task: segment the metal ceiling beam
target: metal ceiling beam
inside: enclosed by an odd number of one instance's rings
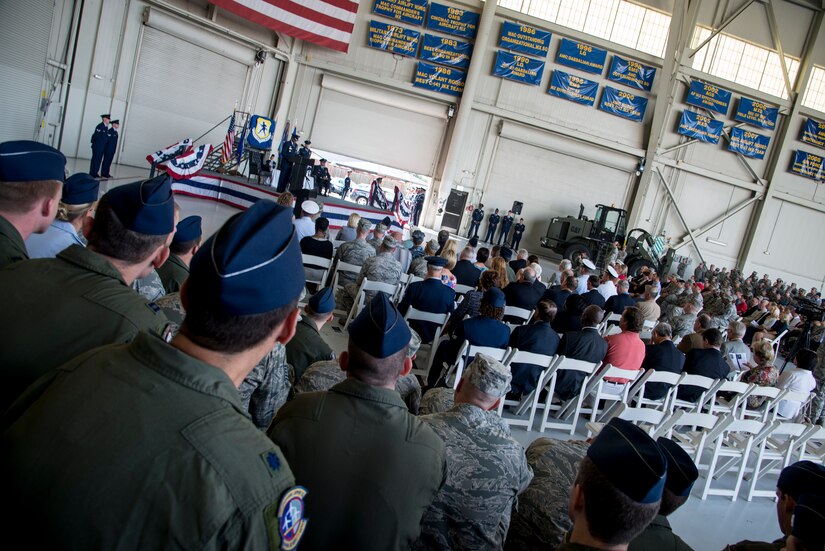
[[[746,0],[745,3],[726,19],[716,28],[712,32],[710,36],[702,42],[694,49],[691,49],[687,57],[691,58],[701,49],[706,45],[748,8],[756,0]]]
[[[756,192],[764,192],[765,187],[749,181],[743,180],[701,167],[672,159],[666,158],[657,158],[655,163],[663,165],[730,185]]]
[[[758,194],[753,197],[745,201],[703,226],[693,230],[694,237],[697,237],[702,235],[738,213],[760,199],[762,195]],[[679,241],[673,248],[677,250],[687,244],[691,242],[690,237],[688,234],[682,236]]]
[[[776,49],[780,59],[780,65],[785,83],[787,93],[791,101],[795,100],[794,93],[794,89],[791,83],[783,49],[779,32],[778,25],[773,7],[773,0],[767,0],[764,5],[767,15],[768,22],[773,44]]]
[[[701,261],[705,262],[703,255],[695,236],[689,225],[688,225],[674,196],[669,184],[662,174],[658,166],[654,168],[656,173],[657,174],[662,185],[666,191],[681,222],[686,230],[691,241]]]

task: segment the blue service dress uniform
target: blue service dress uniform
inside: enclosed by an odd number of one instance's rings
[[[344,184],[342,192],[342,199],[346,199],[347,195],[348,195],[351,184],[351,179],[348,175],[344,180]]]
[[[480,224],[484,217],[483,209],[479,208],[475,208],[471,216],[471,221],[470,228],[468,234],[468,238],[477,237]]]
[[[512,225],[514,220],[513,216],[504,216],[501,222],[502,225],[497,242],[500,246],[503,242],[506,246],[507,240],[507,236]]]
[[[101,173],[104,178],[111,178],[110,169],[116,150],[119,136],[118,132],[119,131],[112,126],[107,131],[107,137],[105,145]]]
[[[285,191],[293,163],[289,160],[296,155],[298,151],[296,142],[288,140],[282,144],[279,154],[280,156],[280,170],[278,183],[276,191],[280,193]]]
[[[108,127],[101,121],[96,127],[91,139],[92,156],[90,166],[89,174],[93,177],[98,178],[100,175],[101,164],[103,160],[107,142],[108,140]]]
[[[410,307],[423,311],[438,314],[449,313],[453,311],[455,306],[455,291],[442,283],[440,279],[434,278],[429,278],[422,281],[411,284],[406,291],[404,297],[398,307],[400,314],[405,315]],[[416,320],[411,320],[410,325],[419,335],[423,344],[432,342],[437,327],[434,323]]]
[[[488,218],[488,222],[487,233],[484,241],[488,243],[492,243],[494,238],[495,231],[501,218],[500,215],[493,213]]]
[[[512,249],[516,249],[519,247],[522,236],[526,228],[524,224],[520,223],[515,224],[513,234],[511,246]]]

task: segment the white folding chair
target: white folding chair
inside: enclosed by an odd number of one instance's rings
[[[796,391],[786,389],[778,403],[777,410],[777,419],[781,421],[799,421],[805,414],[808,405],[816,395],[812,392]],[[796,415],[792,418],[787,418],[782,415],[782,409],[785,401],[799,404],[799,408]]]
[[[354,280],[357,280],[357,276],[360,274],[361,266],[340,261],[336,263],[333,273],[332,282],[332,286],[334,290],[343,285],[343,284],[340,280],[340,276],[341,272],[347,273],[352,275]]]
[[[774,352],[774,356],[778,358],[779,350],[782,338],[788,333],[788,329],[786,329],[772,339],[765,339],[770,342]]]
[[[684,374],[651,369],[646,371],[641,378],[637,379],[629,391],[628,396],[628,404],[636,403],[637,407],[647,407],[670,413],[673,411],[672,400],[675,394],[677,386],[682,379]],[[664,397],[657,399],[645,398],[646,385],[652,383],[659,383],[671,385]]]
[[[749,394],[748,398],[759,397],[764,397],[765,399],[761,405],[757,408],[750,408],[747,404],[747,399],[742,412],[742,419],[758,419],[767,422],[775,420],[778,408],[781,398],[787,391],[774,387],[770,387],[754,385],[754,387]]]
[[[317,284],[319,289],[322,288],[327,280],[332,263],[332,259],[329,259],[312,255],[302,254],[302,262],[305,268],[309,266],[318,267],[323,270],[322,274],[320,278],[314,278],[306,277],[306,283],[313,283]],[[310,275],[305,272],[305,275]]]
[[[474,290],[475,288],[471,286],[467,285],[456,284],[454,288],[455,291],[457,295],[463,295],[470,291]]]
[[[346,328],[349,324],[361,311],[365,305],[366,301],[366,292],[382,292],[386,294],[391,298],[395,295],[398,285],[372,281],[364,277],[359,288],[352,307],[350,311],[344,326]]]
[[[652,339],[652,332],[656,324],[655,321],[648,320],[644,320],[643,325],[642,331],[640,333],[640,339],[646,342]]]
[[[511,323],[522,324],[527,323],[530,319],[533,313],[531,310],[526,309],[513,306],[504,306],[504,318],[511,317],[516,318],[519,320]]]
[[[733,417],[724,415],[718,416],[705,413],[688,412],[684,410],[676,410],[659,425],[651,437],[655,439],[661,436],[671,438],[683,448],[691,457],[698,467],[701,467],[701,460],[704,449],[708,442],[712,442],[715,435],[713,431],[717,431],[733,421]]]
[[[793,456],[798,454],[807,441],[817,430],[816,426],[801,423],[785,422],[777,422],[775,427],[768,437],[763,440],[758,448],[755,462],[753,466],[753,472],[744,478],[750,479],[747,496],[747,501],[751,501],[755,497],[765,497],[776,498],[774,483],[769,490],[757,490],[756,486],[760,478],[770,473],[778,473],[783,469],[791,464]]]
[[[767,423],[760,421],[735,419],[723,430],[718,433],[711,449],[711,458],[701,497],[702,501],[710,495],[729,496],[732,501],[736,500],[743,480],[746,467],[751,453],[755,446],[759,446],[775,427],[775,423]],[[719,478],[726,472],[738,465],[733,489],[725,488],[712,488],[712,481]],[[727,458],[726,462],[717,469],[720,458]],[[737,438],[728,438],[728,433],[736,433]]]
[[[668,412],[660,411],[649,408],[636,408],[630,407],[625,404],[619,404],[619,406],[611,411],[609,415],[605,417],[604,422],[587,422],[586,425],[588,437],[598,435],[608,421],[616,417],[629,421],[643,429],[649,434],[652,434],[663,421]]]
[[[591,401],[592,405],[589,407],[582,407],[581,412],[590,414],[589,418],[590,422],[595,422],[597,417],[601,413],[603,416],[610,411],[606,406],[604,410],[599,409],[599,401],[626,403],[630,388],[635,380],[639,377],[643,375],[644,370],[626,370],[606,363],[588,382],[585,394],[585,399]],[[606,378],[628,379],[628,382],[624,383],[621,393],[616,394],[605,392],[605,384],[611,384]]]
[[[427,377],[433,362],[437,345],[441,336],[444,326],[449,318],[450,313],[438,314],[418,310],[411,306],[404,317],[407,322],[415,320],[439,324],[435,330],[433,340],[429,343],[421,343],[417,356],[422,357],[422,349],[426,354],[425,368],[414,369],[414,373]]]
[[[609,334],[613,327],[618,327],[618,323],[621,319],[621,314],[610,313],[602,322],[602,327],[600,332],[602,336],[606,336]]]
[[[586,390],[591,377],[600,368],[601,362],[592,363],[560,356],[554,371],[541,378],[537,387],[538,392],[547,390],[539,431],[543,432],[547,429],[559,429],[568,431],[571,436],[575,433],[582,407]],[[565,370],[580,372],[585,375],[579,391],[576,395],[560,404],[553,404],[552,400],[554,395],[556,382],[558,375]],[[555,411],[557,415],[551,420],[547,420],[551,411]],[[570,421],[565,421],[571,417]]]
[[[333,247],[336,251],[337,250],[339,246],[346,242],[346,241],[333,240],[332,243],[333,243]]]
[[[706,402],[706,396],[710,393],[714,386],[720,383],[720,381],[712,378],[691,374],[685,374],[677,386],[676,394],[672,402],[674,408],[682,408],[697,412],[701,411],[701,406]],[[690,401],[678,398],[678,387],[682,386],[694,386],[702,388],[702,392],[695,402]]]
[[[400,277],[399,282],[398,290],[395,297],[393,297],[393,302],[396,304],[400,303],[403,297],[410,282],[410,278],[413,277],[411,274],[402,273]]]
[[[454,366],[455,378],[450,382],[445,376],[445,382],[453,388],[456,388],[462,376],[464,370],[469,363],[475,358],[476,354],[481,353],[491,357],[496,360],[503,362],[511,351],[510,347],[501,349],[497,348],[469,345],[468,341],[464,341],[468,345],[464,354],[460,354]]]
[[[523,426],[527,430],[531,430],[537,410],[540,406],[539,393],[540,389],[539,384],[549,376],[555,373],[556,366],[559,362],[559,356],[550,356],[513,349],[504,362],[506,366],[512,370],[512,363],[535,365],[542,368],[537,384],[536,389],[522,396],[520,400],[508,400],[504,398],[499,402],[498,414],[509,426]],[[505,417],[502,412],[505,406],[515,406],[511,413],[517,417]],[[526,411],[530,411],[527,420],[522,417]]]
[[[743,411],[745,407],[747,397],[753,389],[754,385],[741,382],[725,380],[715,386],[712,391],[706,394],[704,403],[700,405],[700,410],[706,406],[709,414],[730,414],[737,418],[743,418]],[[733,393],[733,396],[728,398],[721,396],[722,393],[729,394]]]
[[[798,461],[809,460],[821,464],[825,464],[825,426],[814,426],[814,429],[800,449]]]

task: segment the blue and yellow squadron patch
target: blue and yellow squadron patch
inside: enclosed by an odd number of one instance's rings
[[[286,492],[282,498],[280,504],[278,511],[279,531],[281,538],[281,549],[284,551],[290,551],[297,548],[306,528],[308,521],[304,516],[304,497],[307,493],[306,489],[300,486],[296,486]]]

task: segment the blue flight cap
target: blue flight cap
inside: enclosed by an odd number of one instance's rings
[[[799,497],[793,512],[791,535],[797,537],[808,550],[825,549],[825,504],[825,496],[806,494]]]
[[[184,243],[196,240],[202,236],[202,217],[194,215],[182,219],[177,225],[176,233],[173,238],[173,242],[180,243]]]
[[[665,486],[669,491],[678,496],[685,496],[689,495],[694,483],[698,479],[699,473],[695,464],[685,450],[672,440],[664,437],[660,437],[656,441],[667,461],[667,472]]]
[[[109,113],[100,115],[101,118],[107,118],[111,119],[111,114],[107,114]]]
[[[107,193],[109,204],[121,223],[128,229],[144,235],[164,235],[172,233],[174,229],[174,204],[171,186],[171,178],[165,173],[150,179],[115,187]]]
[[[65,156],[55,148],[38,142],[22,140],[24,141],[10,141],[0,144],[0,181],[7,182],[20,182],[50,180],[64,181],[66,160]]]
[[[502,257],[505,261],[509,261],[512,258],[513,252],[510,248],[506,247],[502,247],[499,252],[500,257]]]
[[[417,229],[412,232],[411,236],[413,243],[419,245],[424,242],[425,236],[425,235],[423,231]]]
[[[381,221],[381,225],[382,223],[385,227],[390,228],[392,224],[391,225],[391,220],[389,216],[385,216]]]
[[[623,419],[613,418],[605,426],[587,450],[587,455],[603,475],[619,490],[635,502],[644,504],[655,503],[661,500],[667,473],[667,460],[658,446],[644,430]]]
[[[438,256],[426,256],[425,259],[428,266],[441,267],[441,268],[445,267],[448,263],[448,259]]]
[[[803,494],[813,494],[825,496],[825,466],[820,465],[810,461],[806,460],[796,462],[783,469],[780,473],[777,483],[777,488],[784,493],[796,500]]]
[[[305,283],[300,245],[294,235],[291,209],[280,206],[270,200],[260,199],[246,211],[233,216],[198,249],[191,262],[188,284],[191,301],[205,301],[209,307],[226,315],[241,316],[265,313],[289,304],[298,298]]]
[[[484,292],[483,301],[489,304],[495,308],[503,308],[505,305],[505,296],[503,292],[498,288],[493,287]]]
[[[309,299],[308,304],[309,308],[316,314],[329,314],[334,310],[336,305],[334,297],[334,293],[332,287],[325,287],[319,291]]]
[[[468,245],[474,248],[476,248],[478,245],[479,240],[478,236],[474,236],[468,241]]]
[[[98,200],[99,189],[100,185],[99,181],[95,179],[88,173],[76,173],[66,179],[63,186],[61,202],[68,205],[81,205],[93,203]]]
[[[407,347],[410,342],[411,334],[409,327],[403,317],[392,304],[385,293],[379,292],[350,324],[348,330],[351,339],[357,347],[371,356],[379,359],[388,357]]]

